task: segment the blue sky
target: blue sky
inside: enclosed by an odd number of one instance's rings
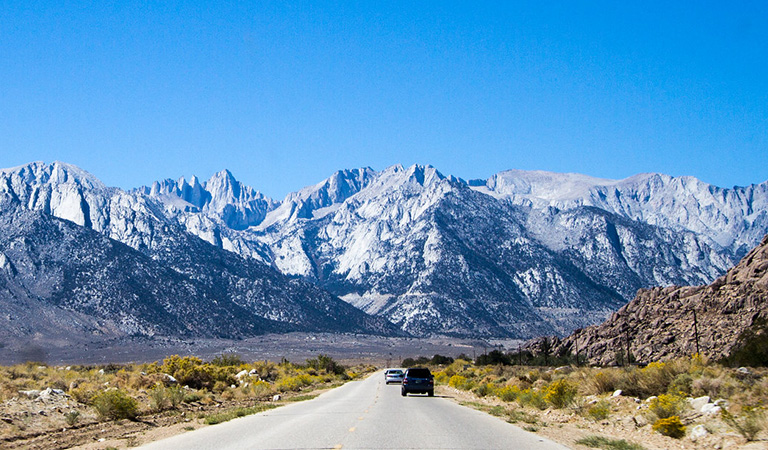
[[[768,7],[766,2],[509,2],[303,2],[299,3],[227,1],[205,2],[60,2],[4,0],[0,8],[0,167],[10,167],[37,160],[70,162],[88,170],[109,185],[130,188],[166,178],[196,175],[204,179],[226,167],[240,180],[275,198],[321,180],[336,170],[368,166],[378,170],[393,164],[431,164],[445,174],[480,179],[509,168],[573,172],[618,179],[642,172],[690,175],[725,188],[768,180]]]

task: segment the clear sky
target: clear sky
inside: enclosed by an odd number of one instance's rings
[[[196,175],[203,179],[226,167],[240,180],[275,198],[326,178],[338,169],[370,166],[378,170],[393,164],[431,164],[443,172],[467,179],[484,178],[509,168],[571,172],[616,179],[643,172],[691,175],[721,187],[768,181],[768,1],[723,1],[413,2],[402,2],[122,1],[66,2],[3,0],[0,4],[0,167],[11,167],[38,160],[71,162],[89,171],[109,185],[130,188],[166,178]]]

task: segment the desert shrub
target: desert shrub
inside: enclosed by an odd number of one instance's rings
[[[601,400],[596,403],[587,409],[586,413],[591,419],[595,421],[599,421],[604,420],[608,418],[611,410],[610,403],[604,400]]]
[[[102,367],[102,371],[103,370],[105,374],[115,374],[122,370],[125,370],[126,366],[121,364],[111,363],[108,364]]]
[[[749,441],[753,441],[756,437],[765,427],[765,416],[762,409],[753,407],[743,407],[740,415],[731,414],[726,408],[721,409],[721,417],[726,424],[735,430]]]
[[[669,393],[684,396],[690,396],[693,390],[692,388],[693,378],[689,373],[681,373],[676,376],[669,385],[668,390]]]
[[[185,400],[186,394],[183,389],[179,386],[171,386],[166,389],[167,393],[167,396],[172,408],[176,409],[181,403]]]
[[[294,391],[298,391],[303,387],[308,386],[312,384],[311,376],[304,374],[303,375],[291,376],[285,377],[279,380],[275,385],[276,389],[281,392]]]
[[[577,387],[572,383],[564,379],[559,379],[549,384],[545,391],[544,399],[554,407],[558,409],[561,409],[573,403],[577,393]]]
[[[652,426],[653,430],[663,435],[677,439],[682,438],[685,434],[685,427],[678,416],[673,416],[665,418],[659,418]]]
[[[247,364],[239,355],[235,354],[226,354],[224,355],[220,355],[215,357],[211,360],[210,364],[217,366],[224,367],[228,367],[233,366],[237,367]]]
[[[682,411],[684,406],[684,398],[671,394],[663,394],[649,401],[649,409],[658,419],[664,419],[679,415]]]
[[[697,396],[707,395],[711,397],[717,397],[721,395],[721,391],[724,384],[723,378],[712,378],[704,376],[693,380],[691,384],[691,395],[699,397]]]
[[[439,371],[434,373],[434,380],[435,382],[441,384],[447,384],[450,378],[446,372],[444,371]]]
[[[214,382],[213,386],[211,390],[215,393],[220,394],[226,391],[231,385],[227,384],[225,381],[220,380],[215,382]]]
[[[140,373],[131,378],[130,382],[129,387],[134,390],[145,390],[153,387],[159,383],[165,382],[165,377],[161,374],[156,373],[148,374],[144,373]]]
[[[481,383],[474,388],[473,392],[480,397],[484,397],[490,395],[495,392],[496,388],[492,383],[486,383]]]
[[[68,385],[63,378],[59,377],[57,377],[48,382],[48,387],[49,387],[53,389],[59,389],[64,391],[68,390]]]
[[[455,375],[450,378],[449,382],[449,386],[462,390],[467,390],[471,389],[473,384],[467,377],[460,375]]]
[[[626,389],[628,392],[643,397],[662,394],[667,392],[670,385],[677,375],[676,366],[670,362],[653,362],[641,369],[631,369],[638,372],[637,388],[639,388],[639,392],[632,392],[632,388]]]
[[[193,392],[185,393],[183,400],[184,403],[189,403],[198,402],[202,400],[204,396],[199,392],[194,391],[196,392]]]
[[[216,380],[212,372],[211,368],[216,366],[204,365],[201,359],[190,356],[182,357],[174,355],[165,359],[160,369],[164,373],[166,373],[172,376],[182,385],[186,385],[194,389],[211,388]]]
[[[75,426],[79,420],[80,416],[80,412],[76,410],[72,410],[64,414],[65,422],[71,427]]]
[[[238,394],[238,390],[236,389],[226,389],[221,393],[221,397],[223,400],[230,401],[234,400],[239,397]]]
[[[212,425],[228,421],[239,417],[243,417],[248,415],[257,413],[277,407],[277,405],[271,404],[260,404],[250,407],[240,407],[228,410],[223,412],[219,412],[206,416],[204,420],[207,425]]]
[[[518,379],[522,382],[531,385],[540,379],[542,374],[538,369],[534,369],[522,374],[518,375]]]
[[[442,370],[446,375],[449,378],[454,375],[463,373],[465,371],[465,367],[467,367],[471,364],[466,360],[458,358],[453,362]]]
[[[495,395],[502,400],[506,402],[511,402],[516,400],[521,390],[516,386],[512,386],[504,386],[497,389]]]
[[[522,406],[531,406],[541,410],[547,409],[548,403],[543,393],[535,389],[526,389],[521,391],[517,398],[518,403]]]
[[[261,362],[255,362],[253,365],[253,369],[257,372],[259,379],[266,381],[275,381],[279,375],[279,371],[277,366],[273,362],[267,361]]]
[[[614,392],[618,386],[618,378],[616,375],[615,371],[598,371],[591,379],[590,385],[591,389],[594,394],[600,394]]]
[[[608,450],[644,450],[643,446],[639,444],[629,442],[625,440],[620,440],[607,438],[595,435],[590,435],[576,441],[575,443],[581,445],[593,448],[598,448]]]
[[[253,394],[258,397],[258,396],[263,395],[270,394],[272,391],[272,385],[269,383],[262,380],[254,382],[251,386]]]
[[[162,385],[158,385],[148,391],[148,396],[150,400],[150,406],[152,410],[159,412],[167,409],[170,403],[168,396],[166,387]]]
[[[69,393],[77,402],[90,405],[92,401],[98,390],[94,384],[87,382],[83,382],[78,385],[78,387],[69,390]]]
[[[92,404],[101,418],[114,420],[125,419],[135,419],[138,414],[138,402],[124,391],[116,389],[99,392],[93,399]]]

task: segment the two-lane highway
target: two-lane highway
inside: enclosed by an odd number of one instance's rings
[[[289,405],[173,437],[141,447],[145,449],[394,449],[535,449],[550,450],[567,448],[491,416],[459,405],[445,398],[421,396],[401,397],[399,385],[385,385],[382,373],[378,372],[364,380],[351,382],[311,400]]]

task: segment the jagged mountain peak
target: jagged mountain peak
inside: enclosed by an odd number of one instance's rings
[[[277,223],[293,222],[303,219],[309,219],[322,217],[333,211],[346,200],[355,195],[368,186],[379,174],[369,167],[339,170],[324,180],[314,185],[308,186],[287,196],[280,205],[268,214],[260,228],[265,229]]]
[[[62,162],[56,161],[49,164],[41,161],[37,161],[25,165],[4,169],[0,169],[0,176],[7,178],[15,178],[24,183],[33,185],[52,184],[79,184],[92,189],[106,189],[106,186],[96,177],[90,173],[74,165]]]
[[[188,212],[210,214],[225,223],[227,227],[237,230],[242,230],[261,223],[268,212],[277,207],[278,203],[253,188],[238,181],[229,170],[225,169],[216,173],[202,184],[196,176],[192,176],[188,183],[183,176],[176,181],[169,179],[153,183],[151,187],[140,187],[137,191],[156,199],[165,205],[173,215]]]

